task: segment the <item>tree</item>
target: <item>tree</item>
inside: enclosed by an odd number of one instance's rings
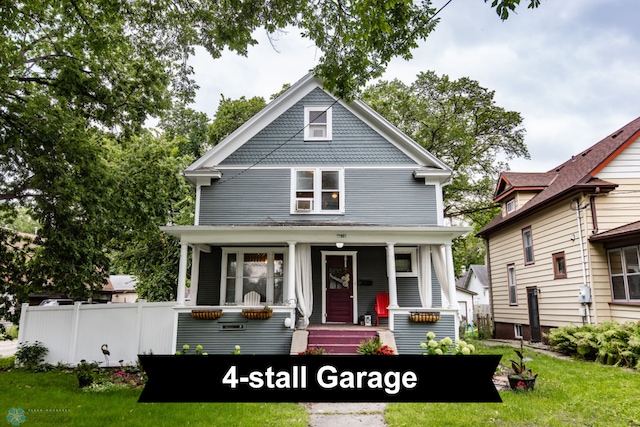
[[[519,113],[505,110],[495,104],[493,91],[481,87],[479,83],[468,78],[451,81],[447,75],[439,76],[430,71],[418,74],[416,81],[408,86],[398,80],[380,82],[365,89],[363,99],[396,126],[449,166],[453,171],[451,183],[443,188],[444,215],[455,222],[484,226],[500,209],[492,202],[495,183],[501,171],[508,169],[507,160],[517,157],[529,158],[529,154],[524,141],[525,130],[521,127],[522,118]],[[470,235],[456,240],[454,247],[457,273],[461,268],[460,262],[484,262],[484,243],[480,240]]]
[[[236,100],[225,98],[223,94],[213,121],[209,127],[207,133],[207,140],[210,147],[214,146],[225,138],[265,107],[267,102],[261,97],[254,97],[248,100],[244,96]]]

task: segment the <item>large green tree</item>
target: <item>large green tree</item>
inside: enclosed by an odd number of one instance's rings
[[[380,82],[365,89],[363,99],[376,110],[405,133],[447,164],[453,171],[451,183],[443,188],[444,215],[453,222],[484,226],[499,209],[492,201],[495,184],[500,171],[508,169],[508,160],[517,157],[529,158],[529,154],[524,141],[525,130],[522,126],[523,119],[518,112],[505,110],[494,102],[494,92],[482,87],[478,82],[465,77],[454,81],[445,75],[439,76],[431,71],[419,73],[414,82],[408,85],[398,80]],[[456,270],[469,263],[484,263],[484,250],[482,242],[473,235],[458,239],[455,246]]]

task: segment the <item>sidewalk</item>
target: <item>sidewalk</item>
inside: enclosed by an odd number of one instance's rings
[[[356,426],[379,427],[386,427],[383,414],[387,403],[300,403],[306,407],[310,417],[309,427],[349,427]]]
[[[8,357],[14,355],[17,349],[17,345],[18,341],[16,340],[12,340],[10,341],[0,341],[0,357]]]

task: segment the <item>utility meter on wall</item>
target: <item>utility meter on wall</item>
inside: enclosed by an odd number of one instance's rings
[[[588,286],[581,286],[579,291],[578,300],[579,303],[591,303],[591,294],[590,287]]]

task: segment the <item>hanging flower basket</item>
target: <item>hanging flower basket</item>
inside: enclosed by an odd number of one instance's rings
[[[434,323],[440,320],[440,312],[410,312],[409,318],[412,322],[423,323]]]
[[[272,309],[243,309],[241,313],[243,317],[249,319],[260,320],[264,320],[272,317],[273,313]]]
[[[223,312],[222,310],[192,310],[191,312],[191,316],[197,319],[204,320],[214,320],[219,318],[222,316]]]

